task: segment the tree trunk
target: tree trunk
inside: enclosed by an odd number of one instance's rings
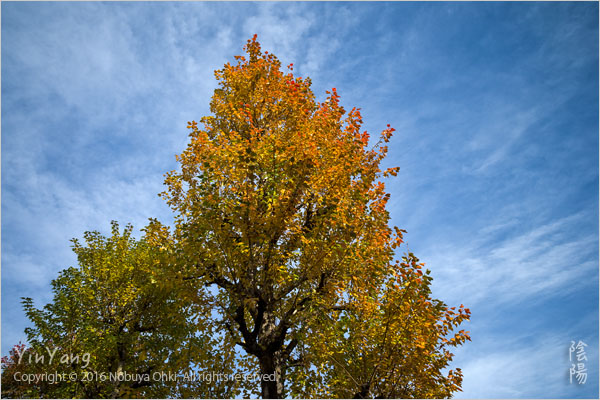
[[[354,394],[354,399],[365,399],[369,398],[370,384],[364,384],[360,386],[360,391]]]
[[[261,396],[265,399],[277,399],[284,398],[283,384],[284,380],[282,364],[280,357],[279,350],[278,352],[265,354],[259,358],[261,377]]]

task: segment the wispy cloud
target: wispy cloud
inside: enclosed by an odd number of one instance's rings
[[[592,256],[598,240],[597,234],[590,233],[585,236],[572,236],[587,216],[581,214],[577,214],[536,227],[530,230],[520,231],[520,225],[513,220],[508,226],[504,223],[483,228],[479,237],[466,243],[455,239],[446,240],[447,244],[425,250],[428,255],[428,263],[435,276],[435,290],[441,297],[454,303],[458,301],[468,303],[473,307],[480,306],[487,308],[500,307],[504,303],[511,303],[535,300],[540,301],[544,298],[567,294],[578,287],[590,277],[595,276],[596,264]]]
[[[571,384],[569,378],[569,370],[571,366],[569,359],[569,348],[572,340],[578,341],[580,337],[573,333],[561,332],[561,334],[541,334],[532,338],[531,336],[489,336],[485,343],[474,343],[481,349],[481,353],[467,361],[462,368],[464,373],[463,392],[457,394],[456,398],[559,398],[563,397],[578,398],[587,398],[594,397],[593,387],[577,384],[576,378]],[[598,343],[588,340],[586,352],[589,357],[587,364],[589,377],[596,373]]]

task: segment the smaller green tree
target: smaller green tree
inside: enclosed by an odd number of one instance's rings
[[[32,353],[45,354],[56,350],[54,366],[64,373],[77,372],[77,381],[60,382],[33,395],[41,397],[172,397],[182,390],[177,381],[156,378],[163,372],[178,373],[189,368],[190,354],[202,353],[203,341],[213,341],[210,336],[196,335],[197,324],[201,317],[198,308],[193,306],[185,294],[185,285],[174,285],[169,274],[173,267],[168,235],[160,224],[154,221],[145,229],[146,233],[139,241],[132,237],[132,227],[128,225],[121,235],[117,222],[112,222],[112,235],[106,238],[98,232],[84,233],[85,246],[73,239],[73,249],[77,256],[79,267],[64,269],[52,283],[53,302],[40,309],[34,308],[32,299],[24,298],[23,303],[27,315],[34,325],[26,330]],[[79,356],[78,363],[59,363],[62,355]],[[129,373],[129,379],[113,379]]]

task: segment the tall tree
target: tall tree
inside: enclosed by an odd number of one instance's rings
[[[175,213],[174,231],[152,219],[140,241],[133,238],[130,225],[121,234],[115,222],[110,238],[93,231],[84,234],[85,246],[74,240],[79,267],[64,270],[53,283],[54,301],[39,311],[30,299],[24,299],[25,311],[35,326],[27,330],[31,347],[27,352],[43,352],[49,344],[63,352],[91,354],[89,365],[62,365],[62,369],[147,375],[159,370],[181,375],[175,380],[101,381],[95,379],[50,385],[27,386],[11,380],[6,371],[35,371],[37,367],[15,362],[15,353],[3,360],[3,394],[48,397],[226,397],[259,395],[265,398],[280,398],[287,395],[309,397],[449,397],[461,387],[461,369],[448,370],[453,356],[449,349],[470,339],[467,331],[453,331],[470,316],[470,309],[450,307],[431,297],[431,274],[410,251],[397,261],[396,254],[402,244],[404,231],[389,225],[388,194],[382,179],[397,174],[398,168],[379,169],[394,129],[388,126],[372,146],[368,132],[361,132],[362,116],[357,108],[346,112],[334,87],[324,102],[316,102],[309,78],[294,77],[292,64],[285,73],[276,57],[262,50],[255,37],[245,45],[246,56],[237,56],[235,65],[227,64],[215,73],[219,85],[211,100],[211,115],[189,123],[190,143],[179,157],[180,169],[167,173],[164,197]],[[182,371],[210,372],[216,380],[181,380]],[[260,386],[247,379],[229,379],[233,373],[260,373]]]
[[[262,375],[260,395],[265,398],[280,398],[286,396],[286,376],[296,393],[316,382],[334,387],[333,395],[447,395],[459,388],[460,374],[441,375],[450,358],[442,347],[450,329],[469,316],[463,311],[453,325],[443,325],[450,312],[443,303],[430,299],[429,279],[414,271],[413,255],[402,263],[394,262],[395,248],[402,243],[402,231],[388,226],[389,214],[385,207],[389,198],[381,179],[397,173],[398,167],[381,171],[379,165],[387,153],[387,144],[394,130],[388,126],[372,148],[368,133],[360,131],[362,120],[358,108],[345,113],[335,87],[324,102],[317,102],[310,88],[311,80],[293,76],[293,65],[284,73],[276,56],[262,50],[255,37],[245,45],[246,56],[236,56],[236,65],[227,64],[215,73],[219,84],[210,103],[212,115],[187,123],[191,130],[189,147],[177,158],[182,167],[167,174],[165,198],[176,214],[174,238],[181,250],[180,273],[184,280],[194,282],[202,300],[215,307],[214,329],[223,329],[255,362]],[[359,370],[345,366],[356,356],[368,366]],[[467,338],[466,333],[459,333],[456,344]]]

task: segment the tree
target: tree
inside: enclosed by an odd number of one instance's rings
[[[398,168],[379,169],[394,130],[388,124],[372,147],[369,134],[361,131],[362,120],[359,108],[346,112],[334,87],[323,102],[316,101],[309,78],[294,77],[292,64],[285,73],[276,57],[262,50],[255,36],[245,47],[247,55],[215,72],[219,85],[211,99],[211,115],[188,123],[190,142],[178,159],[181,167],[165,175],[166,192],[161,193],[176,214],[173,230],[152,219],[139,240],[133,239],[130,225],[121,234],[115,222],[108,238],[97,232],[85,232],[85,246],[74,240],[79,266],[62,271],[53,283],[54,301],[39,311],[30,299],[24,299],[24,308],[34,327],[27,329],[30,348],[14,352],[3,361],[2,396],[77,397],[227,397],[259,395],[267,399],[287,396],[379,398],[392,397],[450,397],[461,386],[461,370],[448,370],[453,357],[449,349],[470,339],[467,331],[453,331],[471,315],[468,307],[450,308],[432,297],[430,273],[411,251],[396,259],[406,231],[389,226],[388,195],[383,179],[397,174]],[[10,379],[16,371],[36,371],[37,365],[14,362],[17,352],[42,353],[49,345],[60,353],[90,355],[87,365],[71,362],[59,365],[59,371],[85,373],[100,371],[117,375],[127,372],[149,378],[130,381],[93,379],[28,386]],[[260,374],[259,385],[251,380],[158,380],[149,375],[162,370],[177,375],[191,371],[216,373],[223,377],[237,373]]]
[[[112,236],[106,238],[98,232],[84,233],[85,246],[73,239],[73,250],[77,255],[79,267],[64,269],[52,283],[54,301],[40,310],[35,308],[31,299],[25,298],[23,302],[26,313],[34,326],[26,330],[30,347],[25,351],[45,356],[45,370],[77,374],[77,380],[60,381],[56,385],[32,386],[26,394],[36,397],[84,397],[88,398],[147,397],[173,397],[181,394],[226,396],[230,393],[223,387],[207,392],[198,391],[199,387],[187,387],[169,379],[161,379],[159,374],[166,370],[177,372],[187,370],[200,355],[206,360],[210,354],[205,349],[217,349],[218,345],[204,330],[197,334],[203,318],[201,309],[185,296],[185,287],[171,285],[168,278],[171,253],[168,237],[156,221],[146,228],[146,234],[140,241],[131,237],[132,227],[128,225],[121,235],[117,222],[112,222]],[[19,363],[21,368],[40,370],[44,365],[26,358]],[[14,374],[3,372],[3,396],[11,394],[5,391],[5,382],[14,381]],[[76,362],[61,363],[61,357],[77,356]],[[48,367],[53,352],[52,369]],[[13,370],[16,363],[7,363]]]
[[[441,302],[430,298],[430,277],[423,274],[412,253],[401,262],[394,262],[395,250],[402,242],[403,230],[388,227],[389,214],[385,207],[389,198],[381,177],[396,176],[398,167],[382,172],[378,166],[387,153],[387,144],[394,130],[388,125],[373,148],[369,148],[369,133],[360,132],[362,121],[358,108],[345,113],[335,87],[324,102],[317,102],[310,88],[311,80],[293,76],[293,65],[286,74],[275,56],[262,51],[255,37],[246,44],[247,56],[237,56],[235,65],[228,64],[214,73],[219,83],[210,105],[212,115],[187,123],[191,130],[189,147],[177,158],[182,167],[167,174],[164,197],[176,214],[174,240],[179,248],[179,281],[193,282],[203,304],[211,304],[218,316],[212,319],[213,330],[225,330],[230,338],[242,348],[263,376],[260,393],[263,398],[280,398],[286,395],[286,381],[295,393],[309,393],[315,382],[332,389],[324,394],[347,396],[448,396],[460,387],[460,371],[442,374],[452,357],[445,347],[460,344],[469,338],[463,330],[450,339],[445,338],[470,312],[462,308],[457,316]]]

